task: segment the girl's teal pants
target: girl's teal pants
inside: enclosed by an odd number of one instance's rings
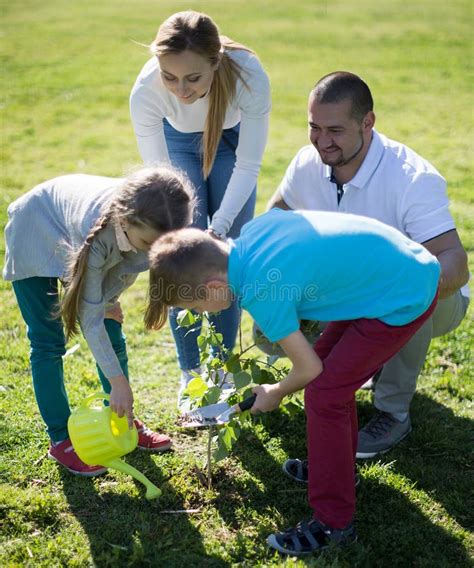
[[[66,342],[61,320],[52,316],[57,307],[58,297],[58,278],[40,277],[33,277],[13,282],[13,287],[21,313],[27,325],[27,335],[31,346],[30,355],[31,369],[36,400],[42,417],[46,425],[48,434],[53,442],[58,442],[68,438],[67,423],[70,413],[70,409],[64,384],[63,357],[66,351]],[[128,362],[125,337],[122,332],[122,326],[114,320],[105,319],[104,324],[125,376],[128,378]],[[99,377],[104,391],[109,394],[111,385],[97,365]]]

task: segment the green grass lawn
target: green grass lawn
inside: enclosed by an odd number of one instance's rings
[[[9,284],[0,281],[1,451],[0,461],[2,530],[1,566],[275,566],[285,564],[293,566],[463,567],[471,565],[473,552],[472,455],[473,412],[472,311],[461,327],[448,337],[434,341],[412,405],[413,434],[382,459],[360,463],[357,520],[359,542],[349,549],[298,562],[286,561],[266,550],[267,534],[310,516],[305,490],[282,475],[281,464],[288,457],[306,456],[304,416],[274,412],[243,432],[232,457],[215,465],[212,490],[202,482],[207,435],[185,433],[174,426],[178,372],[170,332],[144,333],[142,322],[146,277],[123,296],[131,374],[140,418],[174,436],[174,451],[157,457],[136,452],[126,458],[164,490],[156,502],[145,501],[143,488],[124,475],[112,472],[94,480],[76,479],[45,459],[47,440],[32,391],[25,330]],[[128,94],[148,52],[136,43],[150,43],[160,22],[173,12],[190,7],[213,15],[223,32],[257,50],[272,82],[273,104],[270,136],[259,183],[258,212],[262,212],[296,150],[306,142],[306,98],[317,78],[336,69],[352,70],[367,79],[375,98],[378,129],[389,137],[405,142],[435,164],[448,181],[452,209],[473,270],[474,254],[472,43],[473,13],[469,0],[403,0],[269,1],[227,0],[203,2],[132,0],[24,0],[2,1],[2,119],[0,224],[4,228],[7,204],[37,183],[63,173],[81,172],[117,176],[139,161],[128,112]],[[72,406],[99,387],[92,360],[83,339],[76,339],[81,348],[65,360],[68,390]],[[369,393],[358,394],[360,422],[365,422],[373,412]],[[250,321],[244,317],[244,342],[250,343]]]

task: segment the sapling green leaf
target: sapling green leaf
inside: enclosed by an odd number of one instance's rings
[[[221,395],[221,389],[217,386],[213,386],[209,388],[208,389],[204,395],[203,400],[204,405],[207,405],[214,404],[218,402]]]
[[[240,414],[239,419],[240,424],[244,426],[248,426],[253,424],[253,419],[252,415],[249,411],[245,411]]]
[[[234,382],[236,389],[241,389],[245,387],[252,382],[252,377],[248,372],[244,371],[241,371],[233,375]]]
[[[223,367],[223,361],[218,357],[213,356],[210,353],[209,358],[207,365],[208,369],[215,371],[212,375],[216,375],[216,372]]]
[[[253,382],[259,384],[261,379],[261,369],[258,364],[257,364],[250,360],[249,364],[250,368],[250,372],[252,377]]]
[[[198,319],[196,315],[191,312],[190,310],[184,309],[179,312],[177,318],[177,322],[179,326],[184,327],[188,327],[196,323],[197,319]]]
[[[217,436],[212,436],[212,442],[215,448],[213,455],[215,461],[217,462],[229,456],[232,446],[231,439],[228,431],[228,427],[224,427],[219,430]]]
[[[237,439],[237,437],[232,424],[224,425],[219,432],[219,437],[227,450],[230,451],[232,448],[233,444]]]
[[[202,398],[206,394],[208,390],[208,386],[206,382],[199,376],[191,379],[186,388],[185,391],[192,399]]]
[[[208,359],[210,355],[210,352],[206,349],[200,352],[200,363],[201,365],[205,363]]]
[[[218,333],[215,332],[213,327],[212,324],[208,324],[211,326],[208,329],[208,334],[206,337],[208,344],[214,348],[215,348],[215,351],[221,351],[224,349],[223,346],[223,338],[222,334]]]
[[[217,440],[217,444],[212,454],[213,458],[216,463],[228,457],[230,453],[230,451],[226,449],[226,448],[223,443],[219,443]]]
[[[254,348],[255,344],[245,348],[241,344],[239,353],[228,354],[223,344],[223,334],[217,333],[214,326],[205,313],[197,317],[189,311],[184,311],[181,321],[181,325],[186,326],[192,325],[201,317],[204,325],[201,330],[198,340],[202,370],[202,377],[191,386],[190,398],[191,408],[210,405],[226,400],[228,404],[232,406],[251,396],[256,385],[267,383],[272,384],[283,378],[288,371],[284,368],[277,368],[273,364],[278,357],[270,357],[263,361],[255,357],[250,356],[249,351]],[[207,460],[207,479],[210,488],[212,476],[212,467],[211,458],[216,462],[228,457],[241,432],[241,426],[251,426],[256,418],[248,410],[235,415],[228,424],[209,428]],[[287,412],[292,413],[296,412],[301,408],[299,399],[292,402],[287,398],[282,406],[290,405]],[[230,393],[223,385],[223,378],[234,381],[234,392]]]
[[[229,372],[235,374],[241,371],[241,365],[239,359],[239,354],[234,354],[229,357],[229,358],[225,364],[225,369]]]
[[[278,382],[277,379],[274,374],[270,371],[266,369],[261,369],[260,375],[259,379],[258,384],[273,384],[277,382]]]
[[[302,402],[299,398],[293,397],[291,400],[287,401],[285,405],[284,406],[284,410],[292,417],[294,416],[304,408],[304,406]]]
[[[253,392],[253,386],[255,385],[250,385],[249,388],[245,389],[243,393],[242,398],[245,399],[251,396],[252,396]]]

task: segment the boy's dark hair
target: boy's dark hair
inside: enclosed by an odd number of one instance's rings
[[[152,246],[149,253],[150,267],[150,282],[148,304],[145,315],[145,328],[150,329],[160,329],[167,322],[168,306],[181,306],[180,302],[188,302],[206,298],[205,284],[216,275],[227,273],[228,263],[228,253],[225,245],[208,234],[198,229],[187,228],[170,232],[159,238]]]
[[[328,74],[319,80],[311,91],[310,95],[317,103],[337,103],[347,99],[351,100],[352,104],[351,115],[356,121],[361,122],[368,112],[373,110],[373,99],[368,85],[358,76],[352,73],[343,71],[339,71]]]

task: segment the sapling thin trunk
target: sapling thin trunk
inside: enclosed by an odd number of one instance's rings
[[[208,324],[202,331],[197,340],[200,352],[201,365],[205,372],[205,376],[196,376],[189,384],[187,388],[190,398],[195,400],[194,405],[205,406],[227,400],[230,395],[224,396],[224,381],[228,374],[233,374],[234,390],[235,394],[229,404],[233,404],[249,395],[248,390],[257,384],[261,384],[265,382],[273,383],[282,378],[289,371],[274,367],[272,357],[263,362],[256,357],[243,357],[250,351],[256,347],[256,342],[244,348],[242,328],[239,324],[238,337],[239,346],[236,353],[228,352],[224,347],[222,334],[218,333],[204,312],[200,318]],[[212,489],[212,470],[213,460],[217,462],[229,455],[240,434],[241,429],[238,424],[221,427],[212,426],[208,428],[206,478],[207,488]],[[189,311],[183,310],[178,317],[179,326],[188,327],[196,322],[197,317]],[[217,439],[217,450],[213,453],[213,436]]]
[[[210,490],[212,486],[212,439],[214,428],[210,425],[208,432],[207,456],[207,486]]]

